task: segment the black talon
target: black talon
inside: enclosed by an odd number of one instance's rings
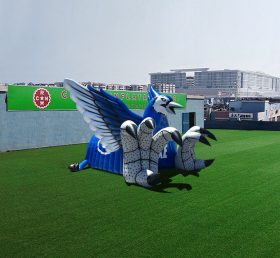
[[[154,129],[155,127],[155,123],[153,119],[148,119],[145,121],[145,125],[150,129]]]
[[[73,163],[75,164],[70,164],[68,168],[69,168],[71,172],[78,172],[79,170],[79,163]]]
[[[127,125],[126,128],[127,133],[136,139],[137,137],[136,132],[137,128],[135,124],[129,124],[131,125]]]
[[[213,134],[209,131],[207,129],[201,128],[200,131],[200,133],[207,135],[208,138],[209,136],[209,138],[214,140],[217,141],[217,140],[214,134]]]
[[[214,161],[214,159],[209,159],[211,160],[206,160],[204,161],[205,165],[205,167],[209,167]]]
[[[161,182],[160,178],[160,174],[153,174],[147,177],[147,182],[150,186],[154,186],[160,183]]]
[[[171,133],[171,136],[174,141],[179,145],[182,146],[183,144],[181,134],[177,131],[175,131]]]
[[[209,146],[211,146],[209,142],[206,138],[206,136],[205,138],[202,134],[199,139],[200,142]]]

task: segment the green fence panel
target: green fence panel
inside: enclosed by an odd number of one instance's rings
[[[76,110],[76,105],[74,101],[70,98],[70,93],[63,88],[49,87],[23,86],[8,85],[8,111],[19,111],[28,110],[32,111],[45,110]],[[148,100],[148,96],[146,92],[120,91],[116,91],[108,90],[107,92],[114,96],[119,98],[131,109],[143,109],[147,106]],[[184,94],[168,93],[168,95],[172,96],[175,102],[180,103],[185,109],[186,105],[186,95]]]

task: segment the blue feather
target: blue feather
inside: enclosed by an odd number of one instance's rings
[[[151,84],[148,89],[148,98],[149,102],[152,101],[152,100],[160,95],[153,87]]]

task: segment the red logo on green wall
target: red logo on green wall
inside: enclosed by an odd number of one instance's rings
[[[35,90],[33,96],[33,102],[37,108],[44,109],[50,104],[51,100],[51,96],[48,90],[47,90],[43,88],[38,88],[40,89]]]

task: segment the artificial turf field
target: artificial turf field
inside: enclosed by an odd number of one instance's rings
[[[184,177],[179,175],[173,178],[173,184],[162,192],[149,190],[134,186],[128,187],[121,176],[89,169],[78,173],[71,173],[66,169],[69,163],[83,160],[87,145],[77,145],[0,153],[0,207],[1,211],[0,222],[0,257],[280,257],[280,132],[215,130],[210,130],[218,137],[218,142],[211,141],[212,148],[199,144],[196,149],[198,157],[207,159],[216,158],[214,164],[201,172],[199,178],[192,176]]]

